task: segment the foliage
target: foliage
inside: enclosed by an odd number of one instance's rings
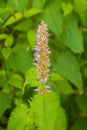
[[[47,130],[83,130],[87,130],[87,86],[87,26],[87,0],[26,0],[0,0],[0,130]],[[36,68],[34,66],[34,62],[33,49],[36,43],[36,38],[37,32],[36,30],[38,25],[42,20],[48,25],[50,37],[49,38],[49,45],[51,52],[51,60],[50,75],[48,83],[51,87],[52,92],[50,92],[44,95],[40,95],[35,92],[37,87],[41,85],[37,78]]]

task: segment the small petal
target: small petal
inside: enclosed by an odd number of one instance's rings
[[[46,88],[50,89],[52,87],[50,85],[46,85]]]

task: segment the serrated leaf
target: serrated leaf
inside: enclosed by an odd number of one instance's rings
[[[1,116],[4,112],[5,111],[9,108],[11,107],[11,99],[10,95],[3,92],[0,92],[0,118]]]
[[[83,37],[79,29],[78,30],[78,25],[76,19],[72,17],[71,18],[69,17],[65,20],[64,27],[64,31],[62,35],[64,41],[67,46],[75,53],[82,53],[84,51],[83,44]]]
[[[70,3],[68,3],[62,2],[62,6],[64,14],[63,15],[65,16],[72,12],[73,8],[73,5]]]
[[[58,99],[54,93],[52,92],[48,92],[50,93],[47,93],[43,95],[36,95],[33,100],[32,102],[31,109],[34,115],[35,122],[37,127],[38,127],[38,130],[54,130],[54,127],[56,118],[57,110],[60,105],[60,103]]]
[[[53,1],[49,4],[48,4],[44,10],[43,19],[49,27],[56,35],[60,35],[62,31],[62,17],[61,13],[60,2],[58,1]]]
[[[24,87],[28,84],[32,87],[37,87],[41,85],[41,84],[37,78],[37,72],[35,67],[31,68],[26,72],[25,78]]]
[[[15,74],[11,76],[9,82],[9,84],[15,87],[22,89],[23,79],[20,75],[16,74]]]
[[[63,109],[63,107],[62,109],[61,107],[57,109],[57,115],[55,125],[55,129],[53,130],[66,130],[66,125],[67,127],[66,123],[67,125],[66,121],[66,117],[65,112]]]
[[[60,74],[60,75],[65,77],[65,79],[67,79],[73,83],[77,88],[81,89],[82,87],[82,81],[80,69],[75,57],[74,56],[71,52],[67,50],[68,51],[65,51],[59,55],[60,56],[56,59],[56,63],[54,65],[55,70]]]
[[[28,124],[28,115],[27,117],[29,110],[26,105],[23,104],[15,108],[13,112],[11,114],[10,118],[8,122],[8,126],[7,130],[24,130],[24,129]]]

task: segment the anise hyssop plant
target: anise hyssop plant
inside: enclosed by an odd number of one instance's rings
[[[49,37],[47,25],[42,21],[40,25],[38,27],[38,32],[37,37],[36,39],[37,43],[34,49],[34,55],[36,68],[38,76],[39,77],[37,77],[40,82],[40,86],[37,87],[35,91],[37,91],[34,95],[31,101],[30,102],[30,108],[28,108],[28,106],[24,104],[22,104],[19,106],[15,108],[10,117],[8,124],[8,130],[66,130],[66,118],[65,113],[63,109],[60,104],[60,101],[59,94],[57,95],[54,91],[49,89],[53,89],[49,87],[51,86],[47,84],[48,79],[50,75],[50,73],[49,68],[51,64],[49,59],[50,53],[48,45],[48,37]]]

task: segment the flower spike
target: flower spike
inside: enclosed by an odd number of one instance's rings
[[[34,49],[35,52],[34,55],[37,66],[36,65],[37,69],[38,77],[40,81],[40,82],[45,83],[46,83],[49,77],[49,73],[50,61],[49,56],[50,52],[48,46],[48,37],[49,35],[47,31],[48,31],[47,25],[42,21],[40,25],[38,27],[38,32],[37,30],[38,34],[36,40],[37,38],[37,44]]]
[[[37,43],[34,49],[35,53],[34,52],[35,61],[35,65],[37,69],[38,77],[39,80],[42,84],[43,85],[37,88],[39,89],[35,89],[39,92],[38,93],[42,95],[47,92],[50,92],[49,88],[50,89],[49,85],[46,85],[47,80],[48,82],[49,74],[50,61],[49,57],[50,53],[48,45],[48,37],[49,37],[47,25],[42,21],[40,25],[38,27],[38,31],[37,29],[38,34],[36,38],[37,42]]]

